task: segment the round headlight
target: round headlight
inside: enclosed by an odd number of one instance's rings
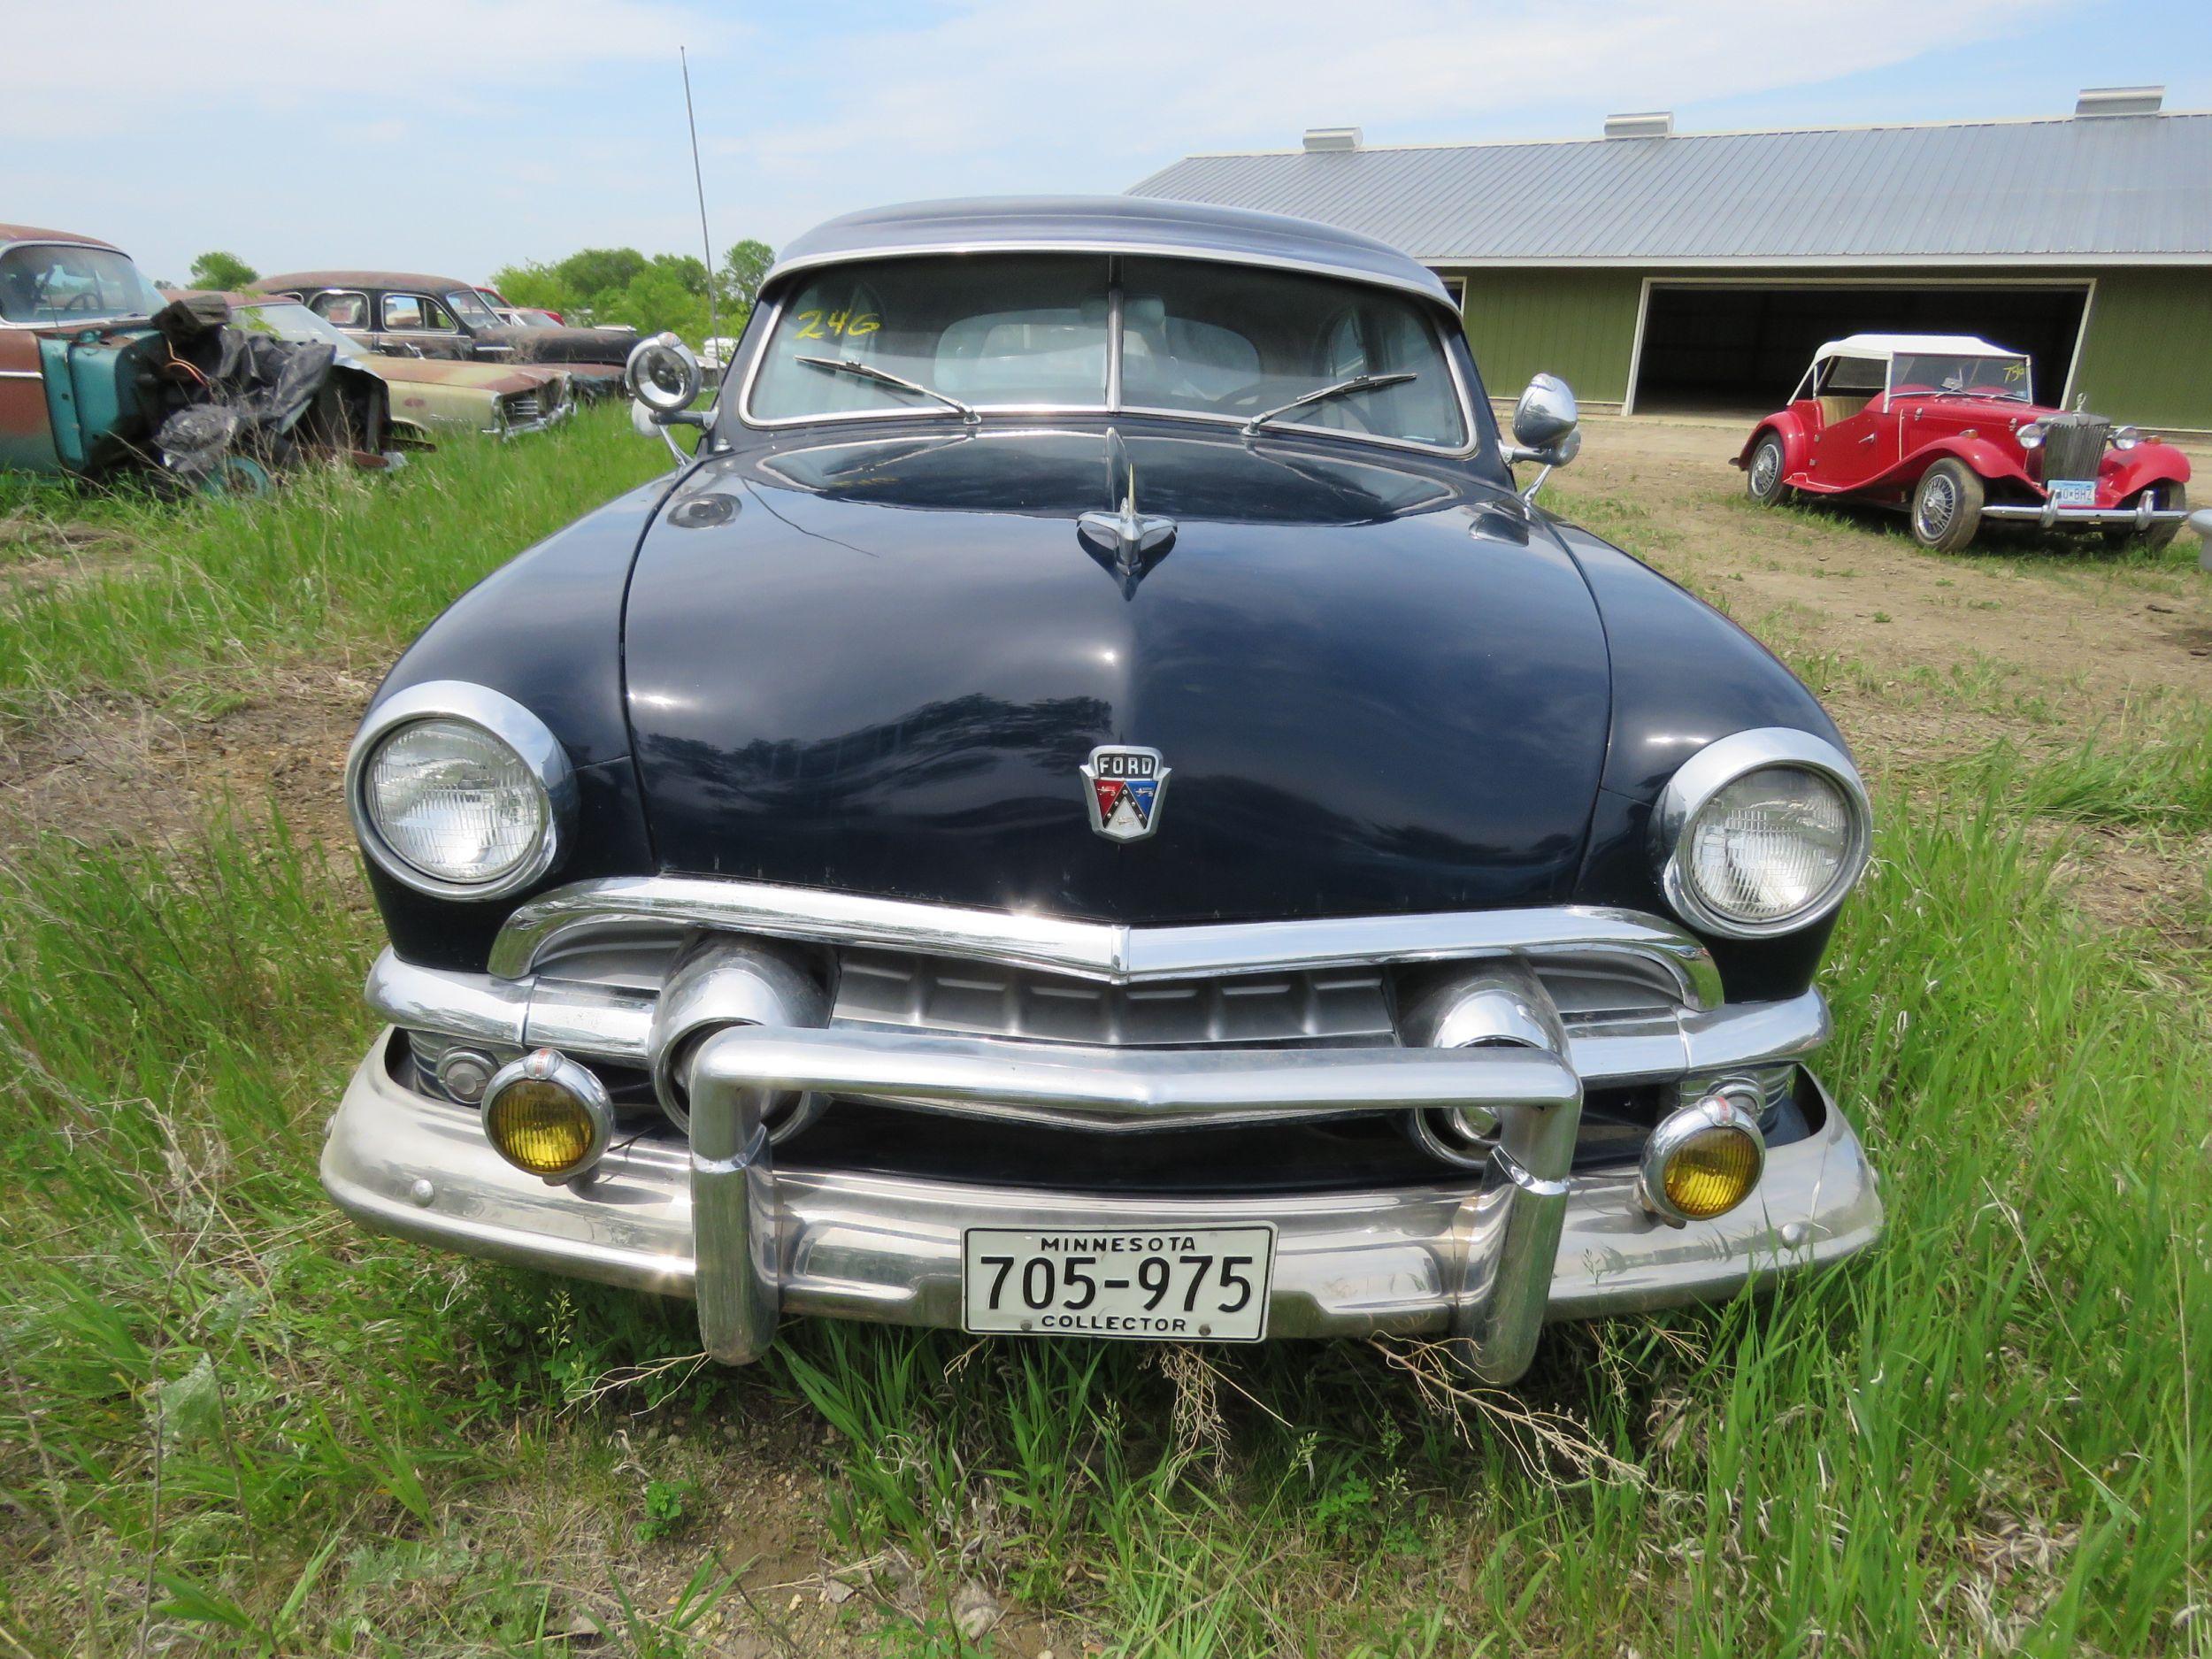
[[[510,874],[534,852],[548,826],[549,809],[542,790],[518,755],[487,731],[456,719],[432,718],[405,726],[385,739],[371,757],[364,779],[364,805],[385,845],[418,872],[454,883],[481,884]]]
[[[1869,823],[1863,788],[1847,759],[1832,746],[1803,732],[1742,733],[1708,747],[1678,772],[1661,803],[1663,879],[1670,901],[1686,919],[1708,931],[1737,937],[1762,937],[1793,930],[1826,915],[1839,904],[1864,865]]]
[[[2139,430],[2132,426],[2120,426],[2112,433],[2111,439],[2113,447],[2119,449],[2130,449],[2139,445],[2143,440]]]
[[[2016,434],[2016,440],[2024,449],[2032,450],[2041,446],[2047,434],[2047,426],[2039,420],[2027,423],[2019,427]]]
[[[1847,870],[1855,838],[1851,810],[1839,788],[1823,776],[1793,768],[1770,766],[1728,784],[1694,818],[1687,833],[1684,875],[1706,906],[1738,923],[1753,926],[1785,922],[1816,909]]]
[[[565,753],[535,717],[500,694],[456,682],[431,682],[398,694],[376,709],[357,739],[349,764],[349,800],[364,849],[386,872],[416,889],[452,897],[492,897],[511,892],[545,874],[558,855],[564,820],[572,810],[573,783]]]

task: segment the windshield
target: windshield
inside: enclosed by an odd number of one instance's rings
[[[165,302],[127,256],[116,251],[78,245],[35,243],[13,247],[0,256],[0,317],[11,322],[71,324],[120,317],[150,317]]]
[[[470,289],[457,289],[446,294],[443,297],[464,324],[472,328],[500,326],[500,319],[479,294]]]
[[[1924,396],[1951,394],[2031,401],[2030,365],[2025,356],[1990,356],[1900,352],[1893,360],[1890,385],[1891,396]]]
[[[560,326],[550,315],[541,311],[533,310],[518,310],[512,313],[514,322],[520,326],[531,328],[548,328]]]
[[[296,301],[272,303],[234,307],[230,319],[234,325],[247,331],[263,334],[296,343],[333,345],[340,357],[364,360],[372,354],[326,319]]]
[[[1073,255],[1010,255],[856,261],[807,277],[784,298],[749,391],[745,412],[754,421],[785,421],[851,414],[958,412],[941,397],[979,408],[1125,409],[1246,422],[1340,383],[1372,374],[1391,383],[1343,391],[1275,415],[1271,426],[1314,427],[1457,449],[1468,442],[1465,415],[1439,332],[1418,301],[1372,285],[1210,261]],[[1113,370],[1116,314],[1120,321],[1118,375]]]

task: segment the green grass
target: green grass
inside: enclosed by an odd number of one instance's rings
[[[749,1372],[701,1367],[687,1309],[472,1263],[358,1233],[326,1208],[312,1176],[323,1119],[372,1029],[357,987],[378,933],[347,861],[223,817],[160,850],[36,843],[0,874],[0,1164],[12,1177],[0,1242],[0,1653],[713,1654],[739,1629],[804,1652],[787,1594],[730,1582],[793,1533],[778,1583],[835,1568],[851,1638],[890,1654],[1035,1651],[956,1635],[955,1613],[972,1583],[1049,1620],[1055,1652],[1164,1655],[2193,1653],[2212,1652],[2212,1413],[2200,1358],[2212,1325],[2212,1191],[2204,1149],[2212,1061],[2202,967],[2184,945],[2091,926],[2061,872],[2080,800],[2139,773],[2142,822],[2203,801],[2212,753],[2165,709],[2171,751],[2144,765],[2135,731],[2091,730],[2080,758],[1943,766],[1888,793],[1872,875],[1848,913],[1826,974],[1839,1028],[1820,1064],[1886,1171],[1890,1233],[1871,1258],[1758,1303],[1557,1330],[1514,1394],[1440,1401],[1414,1350],[1349,1343],[1242,1349],[1028,1343],[804,1321]],[[157,610],[122,605],[139,663],[88,641],[36,680],[185,692],[250,660],[163,635]],[[373,654],[419,620],[368,595],[290,607],[280,585],[219,606],[266,651],[334,629]],[[431,503],[457,498],[429,467],[402,495],[341,500],[367,565],[409,568]],[[449,567],[418,566],[423,612],[535,528],[437,529]],[[181,570],[226,511],[145,529],[149,569]],[[243,522],[240,572],[280,532]],[[282,520],[325,510],[306,493],[259,510]],[[518,472],[557,471],[565,450],[506,457]],[[549,500],[543,477],[500,500]]]
[[[395,475],[323,467],[290,476],[277,499],[165,503],[127,490],[93,497],[50,485],[6,484],[0,491],[0,512],[31,526],[17,545],[35,547],[41,521],[106,532],[98,547],[67,560],[66,580],[0,588],[0,718],[88,690],[142,695],[190,675],[256,676],[273,659],[311,656],[338,664],[382,661],[465,587],[595,504],[667,469],[665,449],[638,439],[618,411],[601,409],[554,431],[506,445],[460,436]]]
[[[2135,712],[2110,722],[2110,728],[2031,759],[2007,744],[1981,757],[1967,770],[2000,792],[2011,809],[2079,823],[2138,826],[2174,834],[2212,831],[2212,710],[2193,703],[2162,713]]]

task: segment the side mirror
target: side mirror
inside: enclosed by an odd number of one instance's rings
[[[630,351],[626,361],[623,382],[634,399],[631,411],[634,430],[642,435],[658,435],[666,442],[680,468],[693,458],[676,441],[670,428],[677,425],[706,428],[710,418],[691,408],[701,390],[703,379],[701,365],[687,345],[672,332],[641,340]]]
[[[669,425],[672,419],[689,413],[704,381],[701,365],[690,349],[672,332],[641,340],[629,352],[625,367],[625,385],[634,397]]]
[[[1511,428],[1517,445],[1532,453],[1517,458],[1543,459],[1551,465],[1561,464],[1538,452],[1552,449],[1578,428],[1578,410],[1574,395],[1563,380],[1549,373],[1540,373],[1532,380],[1516,405]]]
[[[1573,393],[1562,379],[1548,373],[1539,373],[1532,380],[1517,403],[1512,422],[1513,443],[1506,447],[1505,459],[1509,463],[1528,460],[1540,463],[1542,470],[1523,493],[1524,500],[1532,502],[1552,469],[1573,461],[1581,446],[1578,407]]]

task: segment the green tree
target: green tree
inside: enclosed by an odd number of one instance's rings
[[[578,295],[547,265],[541,262],[529,262],[499,268],[492,273],[489,284],[518,307],[546,310],[565,314],[580,303]]]
[[[735,243],[726,251],[720,273],[721,291],[725,303],[749,313],[757,298],[761,283],[774,260],[773,250],[760,241],[749,239]]]
[[[645,257],[633,248],[587,249],[572,255],[552,265],[552,272],[565,286],[580,296],[625,288],[649,267]]]
[[[687,255],[659,254],[652,257],[649,266],[652,271],[672,277],[681,284],[686,291],[703,297],[707,291],[709,271],[702,259]]]
[[[258,273],[254,268],[227,251],[211,250],[196,257],[192,265],[189,273],[192,286],[198,288],[226,290],[242,290],[251,287],[257,280]]]

